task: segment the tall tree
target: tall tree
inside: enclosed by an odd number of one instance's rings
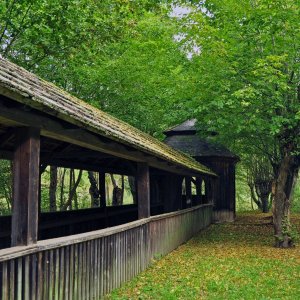
[[[198,92],[194,100],[195,113],[211,131],[217,131],[225,139],[232,138],[247,151],[246,144],[259,142],[268,146],[272,145],[277,148],[279,155],[275,158],[268,156],[273,167],[275,175],[273,186],[274,195],[273,218],[275,237],[275,246],[280,247],[289,247],[293,244],[290,227],[290,217],[291,195],[300,164],[299,154],[300,148],[300,72],[299,64],[300,44],[300,28],[299,24],[300,2],[292,0],[278,0],[274,1],[262,0],[255,1],[251,0],[233,1],[208,0],[196,5],[189,16],[184,21],[184,28],[185,40],[182,45],[188,45],[192,41],[198,45],[200,54],[192,56],[195,70],[199,74],[197,78]]]
[[[255,202],[255,203],[262,212],[265,213],[269,212],[272,188],[272,183],[274,179],[274,174],[271,166],[269,161],[263,158],[258,158],[255,156],[251,156],[250,160],[246,166],[247,178],[247,183],[249,187],[251,195],[251,200]]]
[[[98,107],[109,112],[151,134],[160,136],[162,130],[174,122],[183,120],[187,114],[184,110],[179,114],[183,99],[191,99],[192,89],[187,87],[191,81],[186,72],[189,62],[176,43],[174,37],[177,32],[177,24],[169,16],[167,1],[138,0],[106,0],[102,1],[78,0],[63,1],[57,0],[17,1],[11,0],[1,2],[0,17],[0,54],[51,81],[74,94]]]
[[[89,192],[91,197],[91,207],[99,207],[100,205],[100,193],[99,189],[97,185],[97,180],[96,180],[94,172],[90,171],[88,171],[88,177],[90,184]]]

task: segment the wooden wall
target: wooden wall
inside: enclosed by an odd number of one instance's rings
[[[11,248],[0,251],[0,299],[6,300],[15,299],[81,299],[99,299],[112,290],[118,287],[124,282],[129,280],[146,268],[155,256],[165,255],[189,239],[196,233],[210,224],[212,219],[212,205],[202,205],[181,211],[151,217],[111,228],[51,240],[39,241],[37,245]]]
[[[213,182],[213,190],[212,192],[214,201],[215,221],[218,222],[232,222],[235,218],[236,195],[235,182],[235,164],[237,163],[237,159],[223,158],[197,158],[197,160],[205,165],[215,172],[219,176],[215,179],[211,178]]]

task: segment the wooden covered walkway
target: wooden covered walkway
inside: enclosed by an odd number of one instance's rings
[[[62,90],[4,59],[0,59],[0,159],[10,159],[13,163],[13,203],[12,216],[0,217],[0,277],[1,299],[97,299],[146,268],[154,256],[168,253],[211,222],[214,173],[188,156],[178,152],[148,135],[68,94]],[[99,173],[100,206],[85,210],[45,213],[40,212],[40,175],[48,165],[89,170]],[[138,203],[132,205],[108,208],[105,201],[105,176],[107,172],[134,176]],[[211,188],[205,195],[201,195],[201,183],[203,179],[211,182]],[[196,194],[192,195],[191,184],[186,184],[186,193],[182,196],[182,183],[184,179],[187,183],[196,182]]]

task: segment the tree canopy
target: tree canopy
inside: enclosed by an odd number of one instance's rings
[[[204,135],[213,132],[218,134],[216,138],[229,146],[251,166],[253,161],[267,161],[273,172],[274,216],[275,231],[279,245],[290,243],[290,235],[283,233],[283,223],[288,224],[291,194],[300,163],[300,58],[300,28],[299,24],[300,0],[234,0],[178,1],[124,0],[105,1],[75,0],[62,1],[54,0],[21,1],[9,0],[0,2],[0,54],[51,81],[77,96],[157,137],[162,137],[162,131],[169,126],[183,121],[191,117],[196,117]],[[176,17],[175,6],[187,8],[187,15]]]

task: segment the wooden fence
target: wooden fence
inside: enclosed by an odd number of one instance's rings
[[[118,287],[124,282],[129,280],[145,269],[154,257],[164,255],[171,251],[189,239],[196,233],[210,224],[212,219],[212,206],[207,204],[180,211],[151,217],[111,228],[55,239],[40,241],[34,246],[28,247],[18,247],[0,250],[0,277],[1,299],[24,299],[28,300],[43,299],[99,299],[112,290]]]

